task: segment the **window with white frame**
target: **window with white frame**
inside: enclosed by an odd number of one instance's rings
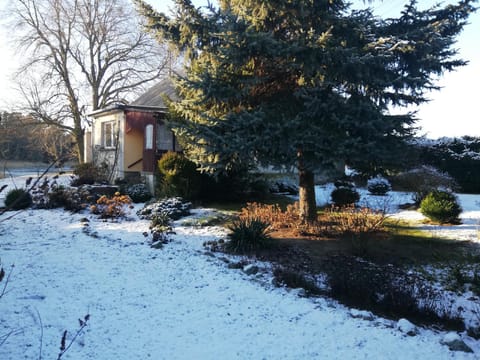
[[[103,122],[102,125],[102,146],[105,148],[114,148],[116,145],[117,133],[116,128],[116,124],[113,120],[108,122]]]

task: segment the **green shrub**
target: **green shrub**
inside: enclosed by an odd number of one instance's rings
[[[336,206],[343,207],[349,205],[354,204],[359,201],[360,197],[359,193],[356,190],[353,184],[349,182],[343,181],[338,181],[335,183],[336,189],[332,190],[331,197],[332,202]]]
[[[226,243],[226,250],[236,253],[246,253],[263,249],[269,247],[271,243],[271,239],[269,235],[269,224],[257,219],[240,219],[233,222],[229,229],[231,232],[228,236],[230,241]]]
[[[29,208],[32,204],[32,198],[30,194],[24,189],[11,189],[7,194],[5,198],[5,206],[14,210],[19,210]]]
[[[453,192],[458,187],[454,179],[450,175],[435,168],[435,167],[424,165],[400,174],[393,178],[394,188],[400,190],[413,192],[413,200],[418,206],[427,194],[433,191],[441,189],[448,189]]]
[[[381,196],[385,195],[391,190],[391,186],[388,180],[380,176],[377,176],[377,177],[369,179],[367,183],[367,188],[369,192],[373,195]]]
[[[420,208],[421,213],[430,219],[436,222],[443,223],[456,224],[460,223],[459,216],[462,210],[455,195],[449,192],[437,190],[431,192],[421,201]]]
[[[196,164],[189,160],[182,154],[174,152],[166,152],[158,162],[158,170],[160,174],[157,189],[158,195],[161,197],[168,197],[179,196],[188,199],[197,199],[201,191],[201,175],[197,170]]]
[[[142,183],[139,183],[126,187],[125,190],[126,195],[128,195],[134,203],[142,203],[147,201],[151,199],[152,195],[146,185]]]
[[[69,200],[69,196],[68,192],[64,186],[58,186],[54,188],[48,193],[48,201],[46,207],[49,208],[57,208],[62,207],[66,208],[68,206]]]
[[[108,165],[105,163],[101,165],[97,165],[91,162],[83,163],[76,165],[73,172],[77,177],[72,181],[71,186],[78,186],[86,184],[90,185],[96,183],[107,182],[108,178]]]
[[[150,227],[153,228],[166,228],[170,227],[171,223],[171,219],[166,212],[160,212],[160,213],[153,215],[151,221]]]

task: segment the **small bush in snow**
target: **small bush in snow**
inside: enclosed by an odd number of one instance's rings
[[[29,208],[32,204],[32,198],[28,191],[24,189],[21,188],[17,189],[13,189],[7,192],[5,199],[5,206],[13,210],[19,210]]]
[[[413,192],[413,200],[418,206],[420,203],[427,194],[435,190],[445,190],[452,191],[456,189],[457,185],[454,179],[449,174],[442,172],[431,166],[421,166],[421,167],[410,170],[395,177],[395,182],[398,188],[405,191],[409,191]]]
[[[122,195],[117,192],[114,196],[110,198],[105,195],[102,196],[97,200],[96,205],[92,205],[90,208],[93,213],[98,215],[104,219],[110,218],[111,219],[115,219],[126,216],[127,210],[131,204],[131,199],[126,195]]]
[[[177,220],[181,218],[190,214],[190,210],[193,203],[184,201],[181,197],[175,197],[173,198],[169,198],[146,205],[142,209],[137,212],[137,214],[141,219],[152,220],[152,218],[161,214],[166,214],[169,218],[173,220]]]
[[[271,239],[269,235],[269,229],[268,231],[269,224],[257,219],[238,219],[232,223],[229,229],[231,232],[228,236],[229,240],[226,244],[226,250],[236,253],[246,253],[262,249],[269,247],[271,243]]]
[[[150,225],[150,229],[152,236],[152,241],[150,246],[153,248],[159,249],[163,247],[163,245],[169,242],[168,234],[172,232],[171,221],[170,217],[165,213],[158,213],[152,217]]]
[[[456,224],[460,223],[459,216],[462,210],[455,195],[449,192],[436,190],[436,191],[431,192],[421,201],[420,208],[421,213],[433,221],[441,223]]]
[[[353,183],[346,181],[336,181],[335,186],[336,188],[332,191],[331,195],[331,199],[334,205],[338,207],[342,207],[354,204],[360,200],[360,196]]]
[[[391,186],[389,181],[381,176],[377,176],[377,177],[369,179],[367,183],[367,188],[369,192],[373,195],[377,195],[381,196],[385,195],[391,190]]]
[[[150,192],[148,188],[145,184],[139,183],[140,184],[135,184],[127,187],[125,190],[125,194],[129,196],[134,203],[142,203],[147,201],[151,199],[152,198],[152,194]]]

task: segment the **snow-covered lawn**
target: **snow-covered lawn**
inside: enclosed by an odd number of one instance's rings
[[[400,328],[405,324],[383,319],[364,320],[354,317],[358,313],[327,299],[299,297],[298,291],[275,288],[271,283],[272,277],[269,264],[259,263],[260,273],[248,276],[241,270],[229,269],[224,256],[204,253],[203,242],[226,237],[225,229],[217,227],[196,228],[181,225],[182,220],[176,222],[171,242],[160,249],[151,249],[143,233],[148,231],[148,221],[138,219],[133,211],[129,221],[104,222],[87,213],[74,214],[61,210],[27,210],[6,221],[12,212],[0,216],[0,257],[7,274],[15,264],[5,293],[0,300],[0,344],[0,359],[51,359],[57,357],[63,331],[68,330],[67,345],[79,326],[78,319],[90,314],[88,325],[63,358],[70,359],[379,359],[478,359],[480,355],[480,342],[461,334],[462,338],[476,353],[451,352],[442,342],[447,333],[420,328],[418,336],[408,336]],[[447,227],[452,236],[461,232],[469,239],[478,240],[476,226],[480,213],[474,196],[460,197],[466,211],[462,217],[467,224],[463,227]],[[204,216],[208,209],[197,209],[191,217]],[[447,231],[436,226],[435,231]]]

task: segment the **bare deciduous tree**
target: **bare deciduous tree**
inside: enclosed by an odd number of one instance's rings
[[[123,0],[13,0],[10,9],[15,44],[25,60],[19,68],[17,79],[25,101],[23,109],[42,122],[62,128],[73,135],[77,144],[79,160],[83,161],[84,146],[83,137],[87,112],[108,106],[114,103],[125,102],[134,94],[149,82],[158,78],[166,67],[168,57],[163,49],[148,35],[143,32],[140,20],[130,2]]]

